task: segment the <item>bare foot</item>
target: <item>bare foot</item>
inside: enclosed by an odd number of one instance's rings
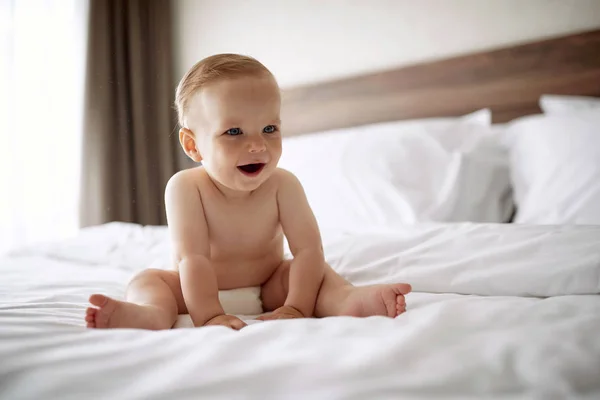
[[[359,287],[353,287],[341,306],[341,315],[353,316],[357,317],[380,316],[395,317],[406,311],[406,305],[404,295],[411,291],[410,285],[406,284],[383,284],[379,285],[375,285]]]
[[[96,328],[100,329],[115,328],[129,328],[150,329],[154,330],[171,328],[172,324],[169,325],[169,317],[165,310],[152,306],[145,306],[127,302],[119,301],[100,294],[94,294],[89,298],[89,302],[96,307],[88,307],[86,311],[85,321],[88,328]]]

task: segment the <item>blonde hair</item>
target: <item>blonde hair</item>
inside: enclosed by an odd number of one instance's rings
[[[261,63],[257,60],[251,57],[237,54],[223,53],[225,54],[218,54],[202,59],[189,69],[180,81],[176,91],[175,106],[178,116],[178,120],[181,127],[184,127],[184,118],[188,108],[188,104],[193,95],[204,86],[210,83],[223,79],[233,78],[247,76],[270,76],[274,78],[271,72]]]

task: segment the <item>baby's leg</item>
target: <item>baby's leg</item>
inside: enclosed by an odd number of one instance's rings
[[[187,312],[181,289],[178,271],[147,269],[135,276],[129,284],[126,293],[126,301],[121,301],[99,294],[93,294],[89,299],[90,303],[95,306],[87,309],[85,319],[89,328],[134,328],[158,330],[171,328],[174,324],[178,314]]]
[[[317,298],[316,316],[320,317],[333,316],[352,316],[356,317],[385,316],[393,318],[406,311],[406,305],[404,295],[411,291],[411,285],[403,283],[382,284],[363,286],[353,286],[334,271],[328,264],[324,279]]]
[[[410,285],[401,283],[373,285],[360,287],[355,287],[335,272],[327,263],[326,266],[325,275],[318,294],[315,310],[315,317],[340,316],[344,315],[349,316],[364,317],[376,315],[395,317],[402,313],[406,310],[404,295],[411,291]],[[271,311],[283,305],[287,296],[289,285],[289,270],[291,263],[286,260],[279,266],[275,272],[262,287],[262,299],[264,311]]]

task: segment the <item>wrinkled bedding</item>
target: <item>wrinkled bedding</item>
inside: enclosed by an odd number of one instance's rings
[[[401,281],[411,283],[415,291],[407,296],[407,312],[395,319],[376,317],[362,319],[343,317],[254,323],[238,332],[219,327],[173,329],[159,332],[136,330],[86,330],[82,321],[89,293],[100,292],[122,299],[128,279],[145,267],[168,268],[170,252],[166,228],[114,223],[84,230],[71,240],[26,248],[0,259],[0,399],[76,399],[85,398],[145,399],[326,398],[338,399],[535,398],[600,398],[600,229],[596,226],[534,226],[491,224],[426,224],[379,231],[323,232],[326,257],[334,269],[356,285]]]

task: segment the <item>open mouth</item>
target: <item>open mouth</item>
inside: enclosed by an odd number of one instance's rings
[[[241,165],[237,167],[243,174],[250,176],[255,176],[259,174],[261,172],[265,165],[264,163],[255,163],[251,164]]]

